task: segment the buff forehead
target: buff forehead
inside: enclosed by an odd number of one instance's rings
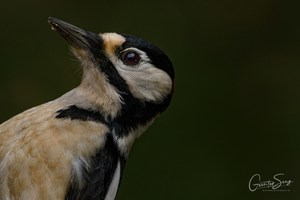
[[[104,47],[105,51],[106,52],[110,55],[113,55],[116,49],[122,45],[126,40],[122,35],[115,33],[101,33],[99,34],[103,40]]]

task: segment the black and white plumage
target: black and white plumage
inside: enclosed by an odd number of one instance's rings
[[[130,149],[134,141],[152,124],[156,117],[168,107],[172,97],[174,78],[174,71],[170,60],[161,50],[148,42],[130,35],[111,33],[95,34],[54,18],[49,18],[49,23],[70,45],[72,51],[81,62],[83,69],[82,83],[76,88],[57,99],[30,109],[14,117],[0,125],[0,199],[7,200],[54,200],[114,200]]]

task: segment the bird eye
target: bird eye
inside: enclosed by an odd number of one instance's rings
[[[124,52],[121,56],[121,60],[123,61],[123,63],[129,66],[133,66],[139,64],[139,63],[141,59],[140,55],[137,52],[133,51],[128,51]]]

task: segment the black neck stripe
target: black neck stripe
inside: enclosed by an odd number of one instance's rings
[[[69,118],[72,120],[91,121],[98,122],[102,123],[107,124],[107,122],[102,114],[96,111],[92,110],[88,110],[80,108],[75,105],[72,105],[72,106],[65,108],[67,109],[62,109],[56,112],[59,114],[55,117],[58,118]]]
[[[85,121],[93,121],[98,123],[102,123],[108,126],[111,131],[114,130],[116,136],[120,137],[127,136],[131,130],[136,128],[140,125],[144,125],[155,117],[165,109],[169,105],[169,100],[165,101],[165,103],[161,104],[156,104],[149,102],[142,102],[136,98],[131,95],[124,96],[124,100],[127,104],[123,104],[122,108],[118,116],[114,118],[110,117],[111,116],[106,117],[99,111],[94,110],[90,109],[91,110],[84,109],[74,105],[68,107],[57,111],[57,115],[56,118],[61,119],[67,119]]]

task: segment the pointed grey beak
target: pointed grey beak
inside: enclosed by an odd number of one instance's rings
[[[48,23],[51,25],[52,29],[58,32],[72,47],[80,49],[86,49],[97,48],[98,50],[102,48],[102,40],[99,35],[91,32],[86,31],[80,28],[68,23],[58,19],[51,17],[48,18]]]

